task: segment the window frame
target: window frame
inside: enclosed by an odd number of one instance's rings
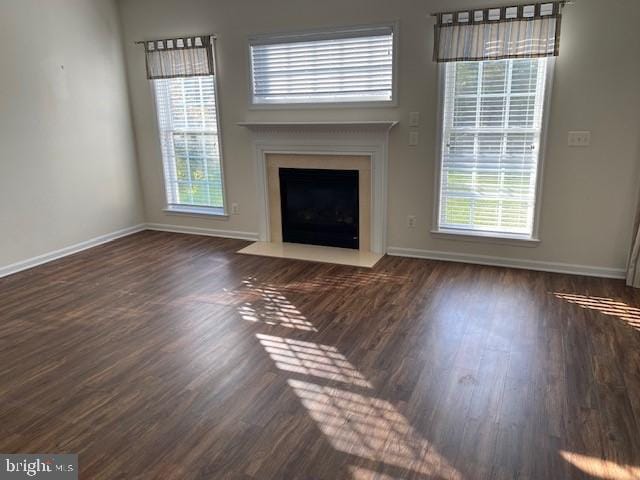
[[[153,109],[156,119],[156,129],[158,145],[160,148],[160,152],[162,171],[164,199],[164,207],[162,211],[168,214],[186,215],[193,216],[229,217],[229,214],[226,187],[222,133],[222,122],[220,110],[218,72],[216,48],[216,43],[214,39],[212,46],[214,74],[212,75],[213,81],[216,116],[216,129],[220,164],[221,192],[223,205],[222,208],[218,207],[188,205],[170,204],[169,199],[169,193],[167,190],[167,183],[165,161],[161,138],[162,134],[160,127],[160,119],[158,109],[158,100],[154,80],[151,80],[151,95],[153,99]]]
[[[555,64],[555,57],[546,57],[547,61],[540,139],[534,196],[534,208],[531,235],[522,234],[467,230],[440,227],[441,182],[442,166],[442,146],[444,131],[444,108],[446,85],[446,63],[439,63],[437,75],[438,93],[436,151],[434,170],[434,183],[435,199],[433,211],[431,234],[438,238],[484,242],[488,243],[509,244],[521,246],[537,246],[540,242],[540,218],[544,172],[544,167],[547,150],[547,143],[548,129]]]
[[[373,108],[398,107],[398,55],[399,33],[399,20],[380,23],[311,29],[299,31],[266,33],[247,36],[246,42],[247,76],[248,110],[287,110],[337,108]],[[255,103],[253,88],[253,64],[251,54],[251,46],[256,43],[267,43],[271,40],[286,38],[292,42],[308,40],[308,37],[325,37],[330,40],[334,35],[347,32],[374,30],[378,28],[391,28],[393,36],[392,55],[392,85],[391,100],[376,100],[333,102],[298,102],[276,103]]]

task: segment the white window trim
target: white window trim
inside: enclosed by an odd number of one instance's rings
[[[438,87],[437,130],[434,184],[435,198],[431,234],[436,237],[450,239],[490,243],[510,244],[521,246],[536,246],[541,242],[539,229],[540,225],[540,215],[544,173],[544,165],[546,156],[548,127],[550,115],[551,97],[555,66],[555,57],[548,57],[547,64],[539,153],[534,204],[533,224],[531,236],[515,234],[461,229],[441,228],[439,224],[440,220],[440,201],[442,154],[442,145],[444,125],[443,120],[445,88],[446,63],[439,63],[438,68]]]
[[[325,28],[292,32],[269,33],[252,35],[247,38],[246,45],[247,69],[248,77],[246,83],[248,87],[248,110],[287,110],[339,108],[373,108],[398,107],[398,55],[399,33],[399,20],[381,23]],[[392,65],[392,96],[391,100],[352,102],[315,102],[303,103],[299,102],[291,103],[254,103],[254,98],[252,85],[253,73],[253,67],[251,59],[251,45],[255,43],[266,43],[271,40],[282,38],[286,38],[291,41],[304,40],[309,36],[316,36],[321,35],[330,38],[335,34],[361,29],[366,30],[380,27],[389,27],[393,30]]]
[[[220,112],[218,72],[217,61],[216,43],[215,38],[212,43],[214,70],[213,76],[217,125],[217,139],[220,158],[221,188],[223,203],[223,207],[214,207],[182,205],[178,205],[168,204],[169,196],[167,190],[167,181],[164,164],[165,160],[163,156],[161,142],[161,134],[158,120],[159,116],[157,105],[157,100],[154,86],[149,82],[151,93],[153,106],[153,110],[156,120],[156,129],[157,143],[160,147],[160,157],[162,169],[162,189],[164,196],[164,208],[161,210],[167,214],[206,216],[220,217],[225,218],[229,216],[228,209],[228,201],[226,191],[226,181],[224,165],[225,157],[223,149],[223,145],[222,118]]]
[[[193,216],[204,216],[225,217],[229,217],[224,208],[216,207],[187,206],[172,205],[164,208],[163,211],[168,214],[186,215]]]

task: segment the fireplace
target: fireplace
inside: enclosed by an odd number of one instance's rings
[[[259,254],[257,250],[271,250],[271,256],[312,259],[317,251],[316,261],[327,261],[318,259],[323,251],[328,254],[330,247],[285,242],[283,236],[279,170],[285,168],[343,170],[358,170],[358,249],[336,249],[335,255],[342,256],[345,264],[364,265],[357,260],[350,262],[346,258],[370,258],[367,266],[372,266],[386,252],[387,184],[387,173],[389,132],[398,122],[385,120],[381,121],[311,122],[284,122],[264,121],[238,123],[250,131],[257,176],[257,197],[259,201],[257,243],[250,253]]]
[[[359,233],[359,170],[300,168],[279,168],[282,238],[284,242],[320,245],[356,249],[360,248]]]
[[[398,122],[393,121],[301,122],[240,122],[242,126],[250,130],[256,168],[259,206],[257,241],[238,252],[245,254],[323,262],[371,268],[386,252],[387,181],[387,163],[389,130]],[[324,179],[320,176],[309,182],[309,175],[329,173],[333,175],[336,171],[349,171],[338,179],[334,175],[330,184],[334,189],[344,180],[352,194],[334,193],[309,194],[314,188],[322,191]],[[280,170],[295,169],[307,171],[304,180],[296,185],[281,188]],[[333,204],[328,211],[333,211],[328,221],[325,202],[338,200],[342,202],[346,198],[356,199],[352,206],[355,215],[346,215]],[[326,211],[321,215],[300,214],[308,208],[303,203],[319,198],[322,203],[313,208]],[[296,213],[291,212],[289,200],[302,201],[302,206],[295,207]],[[282,195],[288,197],[283,207]],[[349,248],[331,248],[336,245]],[[283,178],[283,183],[289,183],[287,178]]]

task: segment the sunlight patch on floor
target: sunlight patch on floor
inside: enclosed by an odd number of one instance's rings
[[[350,466],[349,469],[351,476],[352,480],[396,480],[396,477],[380,473],[370,469],[357,466]]]
[[[245,302],[238,306],[238,311],[243,320],[270,325],[292,328],[309,331],[317,331],[314,327],[298,309],[276,288],[265,285],[256,284],[252,279],[243,280],[243,287],[257,296],[255,300]]]
[[[385,469],[437,479],[462,480],[461,474],[425,439],[414,429],[406,418],[388,401],[377,397],[374,387],[360,371],[334,346],[256,332],[256,338],[279,370],[290,373],[287,382],[333,448],[352,458],[348,467],[354,479],[385,478]],[[279,286],[261,283],[250,277],[242,282],[246,290],[259,294],[259,299],[241,304],[237,309],[245,320],[300,329],[317,331],[286,297],[281,291],[289,289],[299,293],[335,287],[329,279]],[[354,275],[350,277],[336,278],[335,282],[345,282],[363,286],[379,277]]]
[[[288,339],[271,335],[257,334],[259,341],[279,369],[304,375],[308,375],[355,385],[366,388],[371,388],[370,383],[333,347],[314,343]]]
[[[603,297],[587,296],[583,295],[558,292],[552,293],[555,297],[585,309],[595,310],[606,315],[617,317],[635,329],[640,330],[640,308],[633,307],[623,302],[609,298]]]
[[[329,275],[323,275],[300,281],[290,282],[272,286],[276,287],[284,291],[289,291],[299,293],[316,293],[329,290],[366,287],[372,285],[379,285],[380,283],[400,285],[407,280],[407,276],[393,274],[382,272],[357,271],[346,273],[336,273]]]
[[[640,467],[618,464],[611,461],[605,460],[598,458],[565,451],[559,451],[562,458],[580,470],[594,477],[609,480],[640,480]]]
[[[289,378],[288,382],[330,443],[336,450],[375,462],[379,462],[434,478],[461,479],[461,475],[442,458],[425,439],[415,432],[408,420],[388,402],[384,400],[348,391]]]

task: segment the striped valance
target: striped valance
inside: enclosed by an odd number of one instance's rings
[[[565,2],[548,2],[508,7],[477,9],[436,14],[437,20],[435,27],[434,61],[439,62],[492,60],[511,58],[525,58],[557,56],[559,51],[561,16],[561,9]]]
[[[147,79],[154,79],[201,76],[214,75],[214,66],[212,46],[212,37],[208,35],[149,41],[142,42],[145,48],[147,75]]]

